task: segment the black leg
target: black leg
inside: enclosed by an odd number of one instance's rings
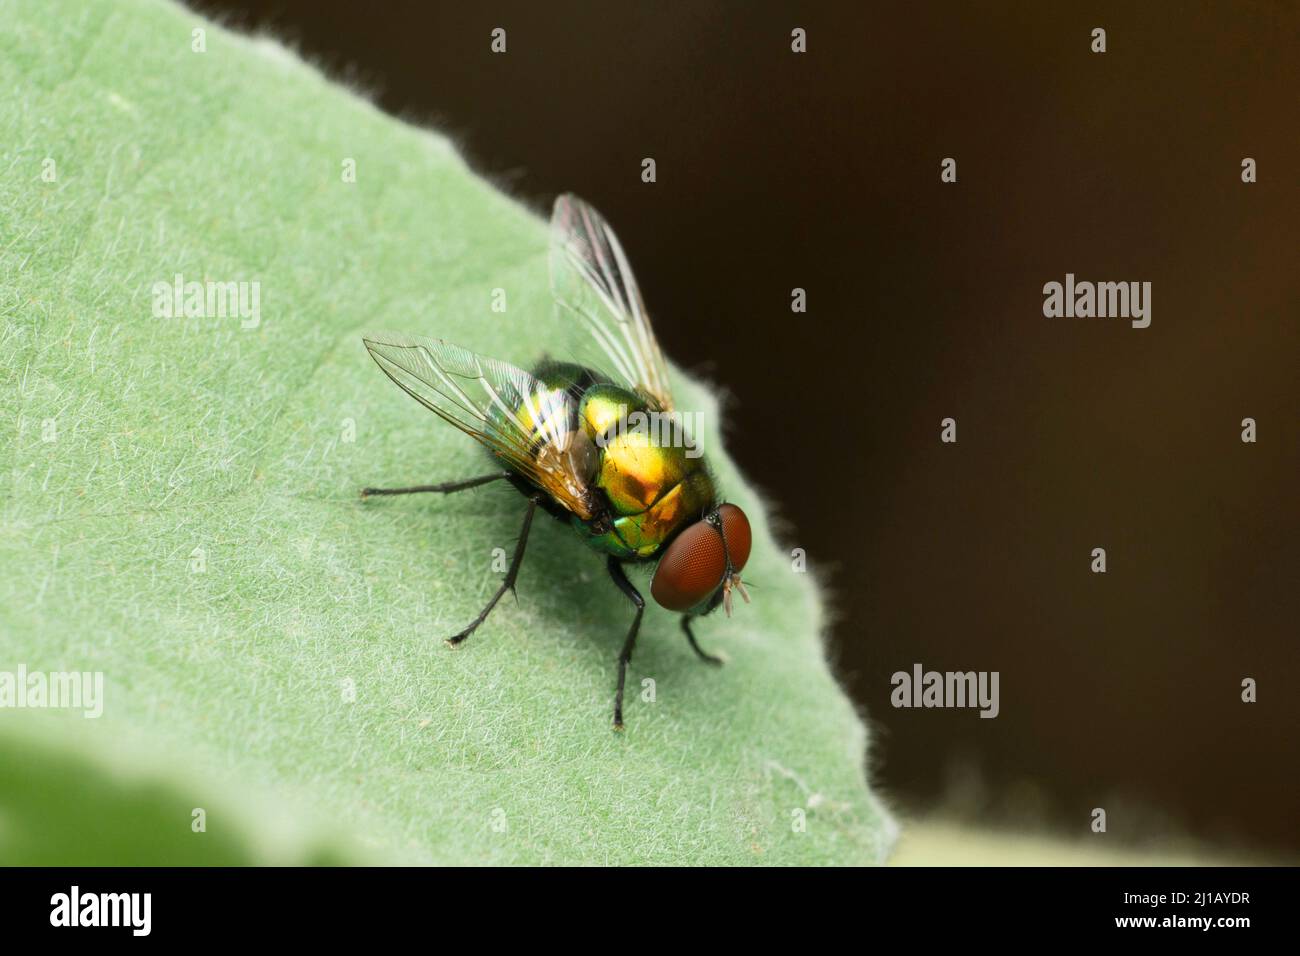
[[[627,665],[630,662],[635,645],[645,605],[644,599],[627,578],[620,561],[611,556],[608,561],[608,570],[615,583],[636,607],[636,612],[618,659],[618,679],[614,715],[614,730],[623,730],[622,706]]]
[[[468,637],[487,617],[507,590],[514,591],[515,582],[525,552],[525,548],[535,510],[539,499],[535,496],[528,499],[528,508],[508,571],[502,584],[482,611],[470,625],[446,641],[449,646],[456,647]]]
[[[363,499],[370,496],[391,495],[432,492],[447,494],[475,487],[509,477],[507,472],[501,472],[460,481],[431,485],[416,486],[400,488],[363,488],[360,495]]]
[[[697,642],[691,627],[692,615],[683,615],[681,619],[681,626],[691,647],[698,656],[705,662],[717,666],[721,666],[724,662],[723,658],[704,652]]]

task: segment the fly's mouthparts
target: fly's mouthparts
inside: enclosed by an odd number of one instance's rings
[[[723,586],[723,601],[726,614],[730,618],[732,614],[732,599],[731,594],[733,586],[738,591],[746,604],[750,603],[750,599],[739,573],[731,572],[725,576]]]

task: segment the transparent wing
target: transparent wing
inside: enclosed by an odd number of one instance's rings
[[[552,295],[558,305],[569,312],[576,321],[570,343],[574,360],[606,373],[639,393],[660,410],[671,411],[673,404],[666,366],[632,271],[614,231],[594,209],[578,197],[566,193],[556,199],[551,219],[550,268]]]
[[[593,516],[589,496],[590,441],[581,430],[573,427],[572,400],[565,390],[548,388],[528,373],[508,363],[485,357],[441,340],[393,333],[380,333],[364,339],[367,349],[384,372],[403,390],[446,421],[478,440],[509,466],[584,520]]]

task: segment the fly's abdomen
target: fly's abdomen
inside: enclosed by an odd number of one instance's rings
[[[541,367],[533,376],[542,387],[517,394],[515,403],[494,409],[496,415],[510,420],[510,427],[502,429],[510,434],[525,436],[528,440],[527,455],[534,460],[543,472],[565,482],[567,492],[573,500],[586,501],[599,463],[599,452],[579,422],[578,412],[582,391],[595,379],[589,371],[575,365],[549,363]]]

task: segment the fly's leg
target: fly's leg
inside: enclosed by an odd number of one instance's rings
[[[477,627],[481,625],[507,590],[514,592],[516,578],[524,556],[526,544],[535,510],[539,500],[538,496],[531,496],[528,500],[528,507],[522,527],[506,577],[499,588],[484,608],[471,624],[460,632],[445,641],[449,647],[456,647],[474,632]]]
[[[507,478],[509,473],[501,472],[465,480],[432,485],[427,485],[398,488],[363,488],[360,493],[362,499],[372,496],[393,495],[433,492],[447,494],[475,487],[495,481]]]
[[[681,626],[692,649],[702,661],[715,666],[720,666],[724,664],[724,659],[718,656],[707,653],[698,644],[691,628],[692,615],[682,615]]]
[[[636,607],[636,612],[618,659],[618,678],[614,714],[614,730],[624,729],[622,710],[626,670],[634,649],[645,605],[644,599],[628,579],[619,560],[611,556],[608,561],[608,570],[615,583]]]

